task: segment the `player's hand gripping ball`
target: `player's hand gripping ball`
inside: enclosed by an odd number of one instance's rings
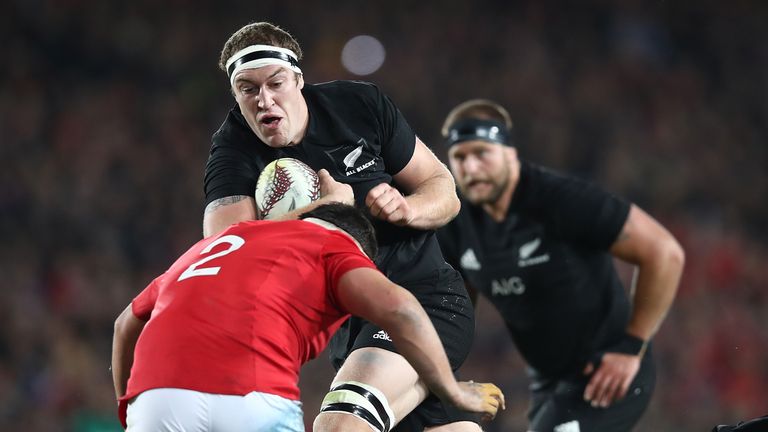
[[[259,219],[276,219],[292,211],[303,207],[318,199],[320,195],[318,175],[308,165],[294,158],[280,158],[267,165],[258,178],[255,193],[255,200]]]

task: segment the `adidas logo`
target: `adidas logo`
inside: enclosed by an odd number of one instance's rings
[[[460,266],[465,269],[470,270],[481,270],[481,265],[476,256],[473,250],[471,248],[466,250],[460,259]]]
[[[372,337],[375,339],[380,339],[388,341],[392,341],[389,335],[384,330],[380,330],[380,331],[373,335]]]
[[[575,420],[574,421],[570,421],[556,426],[554,428],[554,432],[580,432],[580,429],[579,422]]]

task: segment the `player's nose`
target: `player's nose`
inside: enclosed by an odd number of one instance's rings
[[[274,105],[274,98],[270,91],[266,89],[262,89],[259,93],[258,98],[258,107],[261,109],[267,109]]]
[[[481,171],[481,165],[479,161],[476,157],[470,156],[464,159],[462,163],[462,169],[467,176],[471,176]]]

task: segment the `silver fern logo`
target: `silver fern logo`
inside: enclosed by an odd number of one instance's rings
[[[348,169],[353,167],[355,163],[362,153],[365,142],[362,137],[358,142],[360,145],[344,157],[343,162],[346,168]]]
[[[544,263],[549,261],[550,257],[548,253],[546,253],[536,256],[531,255],[536,252],[541,244],[541,238],[537,238],[532,241],[526,243],[521,246],[519,250],[519,256],[518,265],[520,268]]]
[[[520,259],[525,259],[529,258],[534,251],[538,248],[541,243],[540,237],[536,239],[525,244],[520,247],[519,251],[519,255]]]

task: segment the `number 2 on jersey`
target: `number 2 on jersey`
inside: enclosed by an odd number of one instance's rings
[[[226,235],[211,243],[207,247],[202,250],[200,254],[207,254],[216,246],[223,243],[228,243],[229,247],[226,249],[209,256],[203,258],[190,265],[179,277],[176,281],[181,281],[188,278],[198,276],[210,276],[217,275],[222,267],[199,267],[212,260],[226,255],[242,247],[245,242],[244,238],[234,235]]]

